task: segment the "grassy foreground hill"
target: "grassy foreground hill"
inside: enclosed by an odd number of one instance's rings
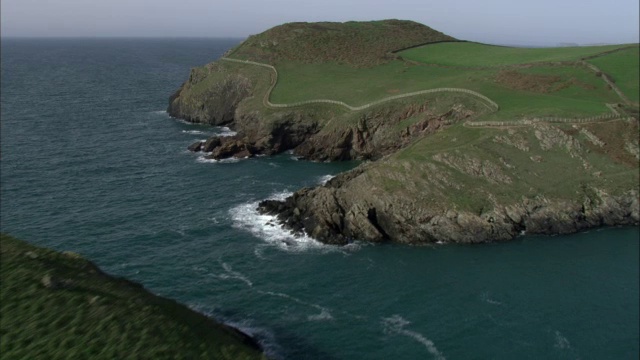
[[[265,359],[255,342],[247,336],[171,300],[153,295],[136,283],[106,275],[90,262],[73,253],[61,253],[31,245],[4,234],[0,234],[1,273],[0,354],[3,359],[221,359],[229,360],[244,359]]]
[[[476,242],[510,239],[523,232],[552,234],[573,232],[595,226],[638,223],[638,109],[639,44],[535,49],[494,46],[460,41],[416,23],[390,20],[365,23],[288,23],[249,38],[218,61],[193,70],[189,79],[170,99],[169,113],[187,120],[233,127],[239,134],[232,138],[214,138],[192,145],[190,150],[207,152],[214,159],[271,154],[291,149],[305,159],[324,161],[355,159],[372,160],[318,188],[303,189],[284,202],[266,201],[261,206],[262,211],[273,213],[292,229],[305,232],[325,242],[343,243],[356,239],[418,243],[439,241]],[[371,52],[362,49],[360,39],[364,40]]]

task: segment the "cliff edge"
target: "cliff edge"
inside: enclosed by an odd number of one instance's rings
[[[509,240],[521,234],[564,234],[599,226],[638,225],[638,85],[620,78],[620,67],[628,66],[631,74],[638,61],[638,44],[550,49],[507,48],[459,41],[423,25],[407,21],[387,20],[371,22],[325,23],[294,23],[282,25],[247,39],[216,62],[192,70],[189,80],[170,98],[169,114],[194,122],[228,126],[238,132],[234,137],[214,137],[188,147],[212,159],[243,158],[291,150],[301,158],[317,161],[366,160],[363,164],[321,186],[300,190],[284,201],[263,201],[259,210],[277,215],[283,225],[327,243],[344,244],[354,240],[387,241],[417,244],[437,242],[467,243]]]

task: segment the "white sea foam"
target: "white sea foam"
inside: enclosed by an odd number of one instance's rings
[[[319,180],[319,184],[323,185],[327,183],[330,180],[336,176],[334,175],[322,175],[324,176],[320,176]]]
[[[200,130],[183,130],[180,132],[187,134],[205,134],[205,132]]]
[[[213,159],[207,159],[207,158],[203,156],[200,156],[196,158],[196,161],[200,163],[217,163],[220,161]]]
[[[197,304],[188,306],[192,309],[207,316],[213,318],[222,323],[238,330],[256,340],[260,345],[269,359],[282,359],[282,349],[276,342],[274,333],[270,329],[255,325],[252,319],[233,320],[223,315],[214,313],[209,310],[211,305],[204,306],[202,305]]]
[[[253,320],[249,319],[234,321],[222,319],[223,323],[239,330],[257,340],[260,345],[269,359],[282,359],[282,354],[283,352],[281,346],[277,344],[274,333],[270,329],[255,325]]]
[[[239,272],[233,270],[231,266],[226,263],[222,263],[223,268],[227,273],[232,278],[240,280],[244,282],[250,287],[254,286],[253,285],[252,281],[249,280],[246,276]]]
[[[226,127],[218,127],[219,132],[216,135],[224,137],[228,137],[237,135],[237,132],[231,130],[230,128]]]
[[[219,160],[207,158],[203,155],[196,157],[196,161],[200,163],[235,163],[241,160],[243,159],[233,158],[228,158]]]
[[[571,347],[570,343],[567,338],[563,336],[560,332],[556,330],[555,333],[555,347],[561,349],[571,349]]]
[[[328,311],[324,310],[322,310],[320,314],[314,315],[310,315],[307,317],[309,321],[322,321],[333,320],[333,316]]]
[[[432,341],[423,335],[417,332],[405,329],[406,326],[410,324],[410,322],[399,315],[394,315],[390,317],[382,319],[382,324],[386,333],[394,333],[406,336],[422,344],[435,359],[442,360],[446,359],[442,353],[437,349]]]
[[[261,245],[257,245],[254,249],[254,254],[257,258],[262,260],[266,260],[266,258],[264,255],[265,244],[259,244]]]
[[[310,315],[306,318],[310,321],[320,321],[333,320],[333,316],[328,309],[320,305],[307,302],[295,297],[282,293],[267,291],[261,291],[257,291],[262,294],[271,296],[284,298],[305,306],[311,307],[320,311],[319,314]]]
[[[225,272],[221,274],[207,274],[210,276],[218,279],[227,280],[231,279],[232,280],[238,280],[245,283],[248,287],[253,287],[253,283],[248,277],[241,273],[233,270],[231,266],[226,263],[221,264]]]
[[[207,273],[209,271],[206,267],[198,266],[193,266],[192,269],[197,272],[203,273]]]
[[[286,229],[277,222],[277,216],[259,213],[257,209],[259,201],[255,201],[237,206],[231,209],[230,212],[235,227],[247,230],[257,237],[262,239],[268,243],[276,246],[281,250],[293,252],[299,252],[314,249],[319,249],[327,251],[340,249],[337,247],[323,244],[313,239],[305,234],[296,234],[291,231]],[[267,199],[278,200],[283,200],[292,195],[292,192],[280,192],[272,195]]]
[[[176,118],[172,118],[179,122],[183,124],[193,126],[197,125],[201,125],[201,124],[190,122],[183,119]],[[167,115],[168,117],[168,114]]]
[[[502,303],[498,301],[491,298],[489,292],[483,292],[481,295],[481,300],[489,304],[496,305],[502,305]]]

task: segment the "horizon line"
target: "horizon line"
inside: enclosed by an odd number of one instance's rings
[[[31,36],[33,35],[0,35],[0,39],[235,39],[244,39],[249,36],[170,36],[154,35],[150,36],[142,35],[98,35],[90,36],[74,35],[70,36],[66,35],[55,36],[39,35]]]

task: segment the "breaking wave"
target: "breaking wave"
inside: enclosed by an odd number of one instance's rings
[[[233,222],[234,227],[247,230],[257,237],[271,244],[284,251],[299,252],[315,249],[326,250],[335,250],[337,247],[321,243],[304,234],[297,234],[283,227],[277,220],[276,216],[259,213],[257,209],[259,201],[242,204],[231,209],[230,212]],[[267,199],[278,200],[283,200],[294,193],[291,192],[280,192],[272,195]]]
[[[196,161],[200,163],[235,163],[244,159],[234,158],[228,158],[219,160],[207,158],[203,155],[196,157]]]
[[[319,184],[323,185],[327,183],[330,180],[336,176],[334,175],[324,175],[320,177],[319,178]]]

